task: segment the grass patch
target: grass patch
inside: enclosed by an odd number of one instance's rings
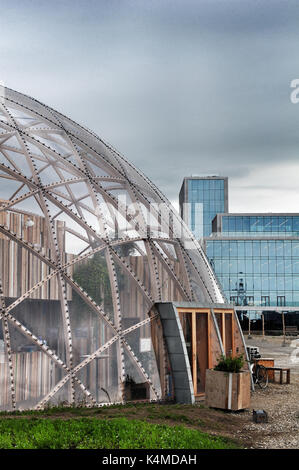
[[[227,439],[211,436],[198,430],[186,428],[182,426],[170,426],[151,423],[139,420],[129,420],[125,418],[115,418],[111,420],[83,417],[85,418],[73,418],[64,420],[58,419],[45,419],[32,416],[32,418],[0,419],[0,449],[7,449],[90,449],[229,449],[237,447],[235,443]]]

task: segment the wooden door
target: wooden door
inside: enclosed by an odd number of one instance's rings
[[[210,310],[191,310],[179,309],[179,315],[185,339],[187,351],[189,359],[192,376],[194,390],[194,394],[197,396],[204,394],[205,388],[205,377],[206,369],[211,368],[210,353],[210,328],[211,314]]]

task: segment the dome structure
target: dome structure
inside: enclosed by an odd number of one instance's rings
[[[135,396],[154,400],[162,397],[160,365],[153,344],[159,332],[155,302],[176,301],[224,303],[223,296],[205,255],[200,246],[169,202],[151,181],[114,149],[94,133],[34,99],[3,87],[0,92],[0,320],[0,408],[40,408],[50,403],[86,403],[91,405],[123,401],[134,398],[129,394],[130,384],[146,384],[145,391],[135,387]]]

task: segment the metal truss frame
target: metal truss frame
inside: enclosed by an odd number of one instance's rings
[[[201,248],[168,201],[154,185],[110,145],[91,132],[50,108],[33,99],[5,88],[0,103],[0,180],[14,182],[18,185],[9,198],[0,202],[0,213],[23,212],[22,205],[31,201],[38,206],[47,226],[50,252],[27,241],[4,223],[0,223],[0,234],[30,253],[47,266],[51,272],[7,306],[0,284],[0,312],[10,373],[11,407],[16,408],[15,383],[10,340],[9,325],[15,328],[44,352],[65,374],[58,384],[38,403],[37,408],[44,407],[64,385],[68,384],[68,403],[75,403],[75,385],[79,386],[90,403],[96,405],[96,400],[76,374],[113,344],[117,343],[117,361],[120,372],[119,385],[121,400],[125,401],[124,386],[126,373],[124,356],[126,352],[149,385],[155,399],[162,398],[126,338],[127,334],[151,322],[156,316],[149,316],[150,311],[156,301],[172,301],[179,300],[194,301],[223,302],[224,298],[216,279]],[[62,360],[24,325],[14,317],[14,309],[53,278],[57,280],[66,350],[66,361]],[[109,328],[113,335],[107,342],[75,366],[73,362],[73,344],[67,293],[67,287],[73,289],[81,298]],[[110,282],[114,314],[113,318],[85,292],[70,274],[70,269],[92,256],[101,252],[105,258]],[[123,329],[122,320],[124,313],[121,307],[117,268],[121,269],[138,290],[149,306],[148,312],[144,312],[145,319],[130,328]],[[66,262],[60,247],[55,223],[62,215],[72,222],[65,223],[65,231],[85,246],[73,255],[73,259]],[[146,286],[130,264],[126,255],[122,255],[119,248],[132,246],[147,259],[151,287]],[[168,298],[161,283],[161,270],[166,274],[178,293],[179,299]],[[155,205],[164,204],[170,212],[169,234],[165,237],[159,228],[163,223],[163,214]],[[198,284],[202,299],[193,291],[192,282]],[[185,245],[186,239],[192,244],[192,257]],[[179,238],[176,233],[176,226],[182,227],[183,233]],[[155,220],[153,226],[149,225],[148,213]],[[174,265],[180,265],[180,274],[175,270]],[[125,195],[125,204],[119,195]],[[144,254],[140,249],[140,242],[144,248]]]

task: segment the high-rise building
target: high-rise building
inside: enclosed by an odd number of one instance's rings
[[[212,230],[212,221],[217,213],[228,212],[228,178],[217,176],[193,176],[184,178],[179,197],[181,218],[183,218],[197,239],[209,236]]]
[[[221,286],[228,302],[237,305],[239,311],[266,312],[299,312],[299,214],[263,213],[217,213],[209,225],[207,220],[203,237],[199,236],[199,232],[192,206],[203,201],[213,201],[220,196],[212,195],[212,188],[201,184],[206,180],[203,178],[185,178],[183,184],[180,195],[181,215],[200,241]],[[198,192],[193,190],[193,184],[199,184],[204,189]],[[208,213],[207,205],[204,205],[203,214]],[[183,205],[184,202],[192,202],[188,205]],[[215,178],[208,178],[209,183]],[[228,178],[221,178],[227,183]]]

